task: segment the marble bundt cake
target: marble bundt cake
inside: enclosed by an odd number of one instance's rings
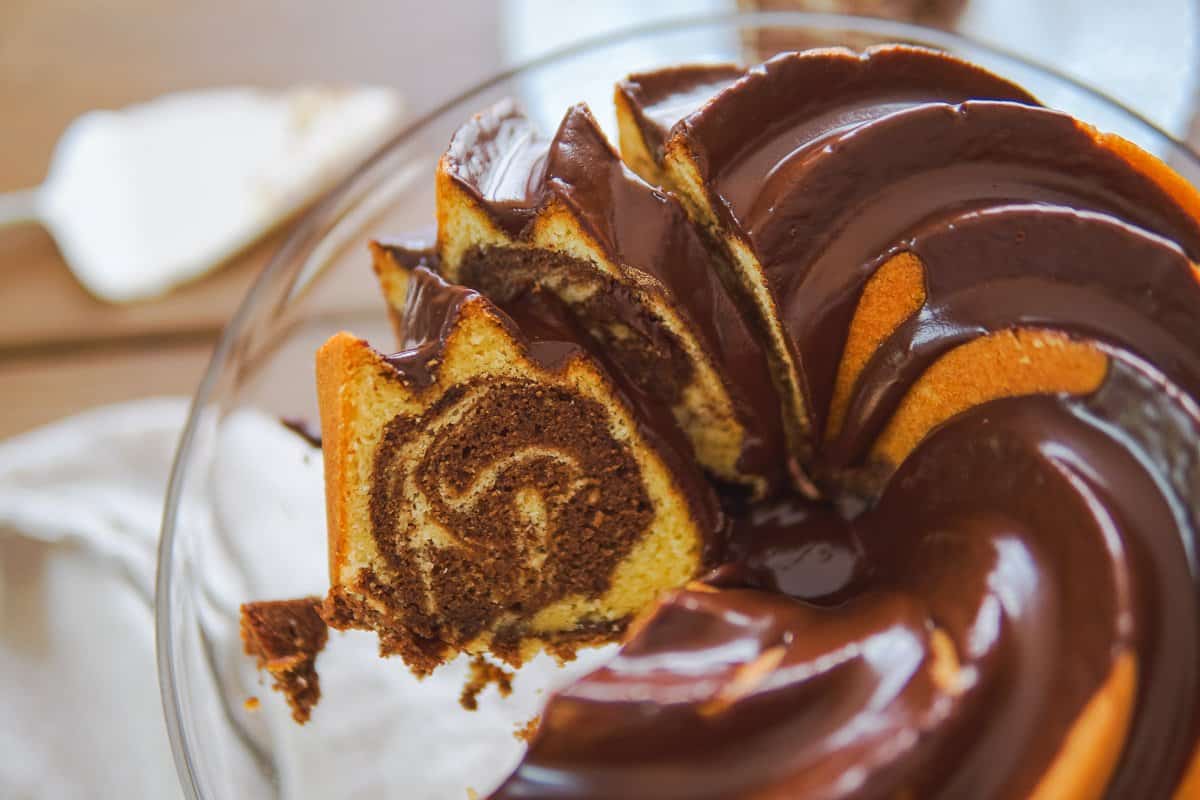
[[[1149,797],[1200,797],[1200,694],[1195,667],[1200,648],[1196,552],[1200,367],[1197,195],[1177,175],[1133,146],[1036,105],[1020,91],[938,54],[890,47],[861,55],[828,50],[781,56],[721,89],[672,126],[661,151],[627,119],[621,129],[643,139],[634,149],[653,157],[733,270],[731,284],[753,300],[780,362],[792,362],[797,415],[809,437],[801,458],[839,508],[763,505],[734,520],[726,565],[705,582],[668,597],[636,625],[616,661],[551,699],[525,760],[496,797]]]
[[[787,460],[780,433],[780,415],[765,355],[708,263],[710,256],[679,203],[641,180],[621,162],[585,105],[569,109],[553,138],[542,137],[513,103],[506,101],[476,116],[457,132],[438,168],[438,248],[441,272],[450,280],[471,285],[499,302],[534,285],[560,298],[624,376],[669,408],[692,443],[699,462],[718,479],[748,487],[759,497],[783,481]]]
[[[331,591],[323,612],[335,627],[368,627],[420,673],[458,652],[492,652],[517,664],[536,647],[565,648],[625,632],[621,651],[603,667],[550,697],[525,757],[492,798],[822,798],[1200,798],[1200,403],[1200,194],[1150,154],[1041,105],[1020,87],[956,59],[917,47],[787,53],[757,67],[685,66],[631,76],[616,87],[621,149],[636,175],[621,164],[584,106],[570,110],[553,138],[542,138],[512,104],[490,109],[460,129],[439,167],[436,246],[373,245],[375,267],[399,335],[401,354],[386,358],[344,333],[322,348],[318,373],[330,520]]]
[[[640,409],[637,395],[623,393],[581,347],[568,319],[535,292],[512,300],[501,310],[476,292],[447,283],[419,265],[409,273],[395,269],[386,272],[389,289],[405,286],[399,353],[385,357],[349,334],[334,335],[317,354],[317,372],[326,474],[331,590],[324,614],[331,626],[377,630],[384,654],[399,654],[414,671],[424,674],[457,652],[489,652],[517,665],[543,643],[562,656],[580,644],[609,640],[662,589],[678,584],[699,572],[711,547],[717,518],[711,493],[670,429],[656,422],[654,408]]]

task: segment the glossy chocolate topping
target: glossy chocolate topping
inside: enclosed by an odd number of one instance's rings
[[[819,137],[900,108],[931,100],[953,103],[973,99],[1006,100],[1031,104],[1037,101],[1023,89],[980,68],[938,52],[915,47],[887,46],[856,53],[838,48],[782,54],[748,71],[745,76],[679,124],[706,178],[720,180],[733,179],[732,173],[751,172],[763,174],[797,148]]]
[[[465,287],[448,284],[426,266],[419,266],[410,273],[405,307],[400,317],[401,323],[397,331],[398,351],[386,359],[398,376],[411,385],[421,388],[430,386],[436,379],[435,369],[444,353],[447,339],[453,331],[463,305],[471,299],[480,297],[479,293]]]
[[[463,304],[482,295],[473,289],[448,283],[436,273],[437,258],[432,248],[423,245],[411,246],[384,244],[397,262],[410,268],[407,295],[398,330],[399,351],[386,359],[405,380],[421,387],[431,384],[445,347],[446,339],[453,331]],[[547,369],[558,369],[569,357],[588,351],[586,336],[561,308],[539,293],[526,293],[499,308],[501,320],[510,323],[510,333],[520,339],[534,359]]]
[[[657,160],[661,160],[664,145],[672,127],[680,120],[692,114],[715,95],[745,74],[745,68],[731,64],[692,64],[676,66],[648,72],[632,74],[618,83],[616,89],[630,110],[651,155]]]
[[[812,410],[819,415],[828,407],[828,394],[843,341],[834,331],[846,331],[853,301],[868,276],[873,257],[933,218],[951,211],[1031,202],[1102,211],[1177,241],[1188,253],[1200,252],[1200,228],[1150,178],[1143,176],[1063,114],[1004,103],[970,102],[957,106],[927,103],[857,127],[817,153],[776,166],[751,205],[736,211],[763,264],[782,319],[795,344]],[[786,189],[788,179],[810,188],[803,193]]]
[[[1088,344],[1107,364],[1098,388],[1085,395],[1039,394],[984,401],[937,426],[900,464],[884,464],[864,511],[851,518],[826,505],[785,497],[747,506],[730,500],[727,560],[699,584],[671,595],[640,623],[616,660],[552,697],[525,760],[494,796],[501,798],[1020,798],[1063,790],[1068,761],[1112,799],[1173,797],[1200,742],[1200,518],[1195,499],[1200,496],[1200,285],[1193,262],[1200,253],[1200,225],[1160,184],[1070,117],[1038,107],[1026,92],[982,70],[927,51],[897,47],[857,55],[835,50],[781,56],[747,73],[676,125],[672,134],[695,154],[721,222],[761,260],[822,434],[851,323],[869,280],[897,254],[914,254],[922,269],[923,299],[917,312],[885,335],[856,379],[842,425],[809,467],[872,470],[870,448],[918,378],[954,348],[996,331],[1051,331]],[[626,95],[651,108],[669,89]]]
[[[471,151],[452,146],[447,160],[457,181],[499,225],[518,237],[540,209],[554,203],[569,206],[589,237],[600,246],[611,261],[654,277],[667,291],[665,302],[673,303],[691,323],[703,347],[719,368],[749,435],[740,464],[744,470],[760,473],[775,471],[784,462],[779,409],[763,350],[728,296],[710,263],[712,257],[675,198],[650,186],[629,170],[615,153],[585,105],[570,108],[552,139],[537,138],[526,118],[511,103],[503,103],[480,116],[455,139],[477,143]],[[633,381],[657,394],[667,405],[676,405],[692,369],[660,323],[649,318],[644,304],[630,288],[615,282],[596,294],[594,317],[611,317],[650,341],[656,354],[637,370],[622,365]],[[523,251],[492,248],[478,254],[466,278],[496,300],[505,298],[504,276],[520,271],[521,263],[496,271],[498,262],[517,260],[530,269],[570,268],[563,262],[545,266]],[[624,360],[616,351],[611,356],[618,364]]]
[[[1187,258],[1177,245],[1104,215],[1049,205],[1004,205],[957,214],[928,224],[898,249],[916,253],[924,268],[926,304],[878,349],[860,377],[840,438],[829,449],[825,456],[834,465],[846,465],[861,457],[908,388],[941,354],[984,333],[1014,327],[1054,329],[1119,346],[1154,363],[1192,396],[1200,396],[1200,333],[1193,321],[1200,306],[1200,288]],[[817,352],[832,361],[845,336],[834,325],[853,314],[853,301],[829,301],[805,323],[807,352]],[[866,275],[895,250],[862,271]]]
[[[1195,512],[1175,506],[1170,496],[1200,479],[1195,464],[1196,415],[1182,413],[1155,378],[1135,362],[1117,361],[1103,388],[1086,400],[1045,397],[1006,399],[976,407],[930,437],[892,479],[877,506],[850,524],[797,502],[743,518],[735,533],[758,566],[747,571],[746,558],[710,577],[718,591],[683,591],[663,603],[612,663],[552,698],[524,763],[495,796],[560,798],[892,797],[905,790],[920,798],[1026,797],[1038,786],[1080,713],[1131,653],[1138,677],[1131,731],[1109,797],[1167,797],[1178,781],[1196,738],[1197,583],[1194,560]],[[1124,443],[1109,435],[1135,398],[1148,417],[1169,417],[1170,446],[1144,428]],[[1167,463],[1183,458],[1173,486],[1146,470],[1142,458]]]
[[[497,222],[515,235],[533,218],[539,186],[545,168],[546,148],[544,140],[514,102],[506,100],[478,114],[456,132],[442,160],[442,168],[464,186],[476,187],[481,198],[485,199]]]
[[[705,168],[716,207],[752,246],[763,266],[782,320],[794,342],[816,431],[820,432],[851,312],[876,256],[935,216],[1010,203],[1037,202],[1106,212],[1177,241],[1193,257],[1200,252],[1200,227],[1161,188],[1066,115],[1007,102],[981,102],[979,98],[1033,102],[1023,91],[976,68],[924,50],[891,48],[866,53],[817,52],[781,56],[765,64],[682,123],[680,132]],[[748,120],[752,107],[761,118]]]

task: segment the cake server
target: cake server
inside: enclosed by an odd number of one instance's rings
[[[109,302],[125,302],[150,298],[202,275],[239,252],[333,184],[396,129],[402,106],[397,94],[386,88],[311,85],[273,91],[251,88],[222,88],[172,94],[120,110],[90,111],[72,122],[58,143],[47,178],[40,187],[0,196],[0,225],[37,221],[49,230],[75,276],[90,293]]]

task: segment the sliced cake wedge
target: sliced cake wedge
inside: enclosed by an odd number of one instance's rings
[[[447,283],[420,266],[404,276],[407,301],[400,322],[402,352],[386,357],[348,333],[335,334],[317,353],[317,375],[325,457],[331,587],[324,614],[333,627],[376,630],[383,654],[398,654],[420,675],[460,652],[491,653],[516,666],[542,647],[565,658],[579,645],[610,641],[661,591],[697,575],[714,552],[718,515],[711,490],[687,458],[677,430],[638,408],[638,397],[622,391],[593,359],[553,300],[534,293],[508,303],[507,314],[475,291]]]

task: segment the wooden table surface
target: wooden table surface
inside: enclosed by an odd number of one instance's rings
[[[473,0],[441,0],[437,3],[306,0],[210,0],[202,3],[172,0],[4,0],[0,10],[0,193],[34,186],[43,179],[57,138],[71,120],[89,109],[119,107],[174,90],[237,84],[285,86],[304,81],[361,82],[398,87],[411,115],[495,72],[502,61],[496,3]],[[279,241],[280,235],[269,238],[209,276],[162,299],[117,307],[93,299],[75,282],[48,234],[31,225],[0,230],[0,439],[93,405],[158,394],[191,394],[222,327]]]

